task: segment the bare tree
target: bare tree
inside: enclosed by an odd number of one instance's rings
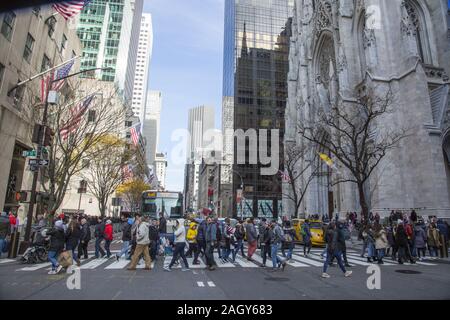
[[[89,159],[89,167],[82,171],[81,176],[87,181],[88,189],[97,199],[101,216],[105,217],[107,206],[109,199],[123,181],[122,167],[127,164],[131,157],[131,151],[127,148],[127,144],[122,140],[113,135],[105,136],[99,139],[93,147],[88,150],[86,154]]]
[[[315,163],[317,159],[317,155],[310,150],[312,149],[305,144],[299,145],[291,143],[285,143],[284,167],[289,177],[288,186],[289,184],[289,192],[283,192],[283,195],[294,203],[295,213],[294,211],[295,217],[299,217],[299,210],[310,184],[313,180],[317,171],[317,167]]]
[[[71,87],[66,86],[62,92],[64,98],[59,105],[49,106],[49,123],[55,134],[51,145],[48,149],[47,157],[50,161],[49,166],[41,176],[41,186],[50,197],[49,211],[54,213],[60,206],[63,200],[70,182],[71,178],[81,173],[92,159],[93,149],[99,154],[103,151],[99,150],[99,146],[108,147],[100,143],[103,138],[112,133],[118,133],[119,124],[123,123],[125,116],[125,106],[118,102],[116,90],[108,90],[103,83],[92,80],[83,79],[84,86],[80,81]],[[92,98],[92,99],[85,111],[80,113],[80,108]]]
[[[125,202],[129,207],[133,211],[139,208],[142,197],[142,193],[146,190],[148,190],[152,187],[139,178],[134,178],[134,179],[126,181],[120,185],[117,189],[117,194],[123,197]]]
[[[376,88],[369,88],[358,97],[354,103],[339,103],[331,108],[330,113],[318,112],[316,118],[304,121],[298,124],[299,135],[333,157],[349,171],[348,175],[337,174],[334,178],[333,185],[338,183],[351,182],[357,184],[359,201],[361,207],[362,215],[367,219],[369,209],[364,187],[383,158],[393,149],[397,147],[400,141],[408,136],[409,129],[404,127],[386,127],[383,120],[393,114],[394,96],[390,87],[382,93]]]

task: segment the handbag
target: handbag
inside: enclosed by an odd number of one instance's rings
[[[61,252],[58,258],[58,262],[62,267],[67,268],[73,264],[72,253],[69,251],[66,250]]]

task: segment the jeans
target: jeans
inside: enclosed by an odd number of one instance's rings
[[[116,255],[118,258],[123,257],[121,256],[125,254],[127,260],[129,258],[129,254],[128,254],[130,243],[129,241],[123,241],[121,252]]]
[[[238,240],[237,239],[237,243],[234,250],[235,250],[235,256],[239,251],[240,250],[241,250],[241,254],[244,258],[245,257],[244,250],[244,244],[242,239]]]
[[[293,250],[295,246],[295,244],[296,243],[292,242],[290,243],[289,243],[288,247],[288,251],[287,258],[288,260],[292,259]]]
[[[342,260],[342,254],[340,251],[336,251],[333,253],[327,252],[327,258],[324,264],[323,269],[323,273],[326,273],[327,269],[332,258],[336,258],[339,266],[341,270],[345,273],[346,272],[345,267]]]
[[[383,257],[384,258],[386,250],[385,248],[381,249],[377,249],[377,256],[380,261]]]
[[[213,256],[214,247],[212,242],[208,242],[207,241],[205,254],[206,258],[206,262],[207,266],[211,267],[216,265],[215,261],[214,260],[214,254]]]
[[[372,258],[375,257],[375,247],[373,243],[369,243],[367,244],[368,250],[368,258]]]
[[[271,253],[273,268],[276,268],[278,264],[278,263],[282,263],[282,260],[277,254],[279,244],[274,243],[274,244],[271,245]]]
[[[262,244],[261,247],[261,254],[263,261],[263,265],[266,265],[267,256],[269,255],[269,246],[266,244]]]
[[[438,257],[438,247],[429,247],[430,256],[433,257]]]
[[[101,242],[105,239],[101,238],[96,238],[95,245],[95,257],[98,258],[99,258],[99,254],[103,257],[105,254],[105,252],[101,245]]]
[[[312,246],[312,244],[310,240],[308,242],[304,242],[304,255],[309,254],[311,250]],[[308,249],[308,250],[305,249],[309,248]]]
[[[363,242],[363,246],[361,254],[361,256],[364,256],[368,245],[368,243],[365,239]]]
[[[185,254],[184,250],[186,245],[183,241],[183,243],[175,243],[175,247],[172,259],[169,265],[169,268],[172,268],[173,265],[178,258],[178,256],[181,256],[186,268],[190,268],[189,267]]]
[[[6,240],[5,238],[1,238],[0,236],[0,259],[3,253],[3,249],[6,244]]]
[[[78,246],[79,242],[74,246],[68,245],[66,246],[66,250],[71,251],[72,253],[73,261],[77,261],[78,259],[78,255],[76,251],[76,250]]]
[[[111,245],[112,240],[105,240],[105,248],[107,255],[108,259],[111,255],[110,248],[110,243]]]
[[[422,252],[422,257],[425,257],[426,255],[426,248],[424,247],[422,248],[417,248],[418,257],[421,258],[421,254]]]
[[[48,258],[52,265],[52,270],[56,270],[59,265],[57,259],[57,255],[59,254],[55,251],[49,251],[48,254]]]

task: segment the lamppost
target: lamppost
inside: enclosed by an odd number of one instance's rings
[[[48,99],[53,83],[84,73],[97,70],[109,70],[113,68],[108,67],[106,68],[93,68],[84,70],[62,77],[49,81],[45,94],[45,101],[42,121],[41,125],[43,129],[40,136],[38,136],[38,145],[36,154],[38,164],[41,159],[42,155],[42,149],[44,145],[45,137],[48,131],[48,130],[52,130],[47,126],[48,118],[48,107],[49,103]],[[31,197],[27,217],[27,223],[25,233],[24,240],[21,247],[23,248],[28,246],[30,238],[32,221],[34,208],[36,201],[36,194],[37,184],[39,172],[39,166],[38,169],[33,172],[33,179],[31,191]],[[71,61],[78,57],[73,58],[60,64],[59,65],[19,83],[10,90],[8,93],[9,95],[12,91],[34,79]]]
[[[232,172],[239,176],[239,177],[241,181],[241,196],[240,200],[241,212],[241,220],[243,220],[243,200],[245,199],[244,196],[244,185],[242,176],[236,171],[232,169]]]

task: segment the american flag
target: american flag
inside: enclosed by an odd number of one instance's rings
[[[68,19],[74,16],[80,12],[85,6],[89,4],[92,0],[80,0],[78,1],[65,1],[53,4],[53,8],[67,20]]]
[[[290,181],[291,181],[288,173],[286,169],[284,172],[280,170],[279,169],[280,176],[281,174],[282,182],[285,182],[290,183]]]
[[[139,142],[140,132],[140,124],[136,124],[138,125],[133,126],[130,130],[132,140],[134,145],[137,146]]]
[[[63,85],[66,79],[61,79],[68,76],[71,69],[74,64],[74,59],[62,66],[54,72],[54,69],[49,75],[45,76],[41,79],[41,102],[45,102],[47,97],[46,96],[48,91],[53,90],[59,90]]]
[[[90,104],[94,98],[94,95],[91,95],[88,97],[80,103],[73,108],[71,110],[71,117],[67,123],[60,129],[60,133],[61,137],[64,141],[68,139],[69,134],[73,132],[78,128],[83,116],[86,112]]]
[[[126,181],[133,178],[133,166],[132,166],[130,164],[122,166],[122,168],[123,180]]]

